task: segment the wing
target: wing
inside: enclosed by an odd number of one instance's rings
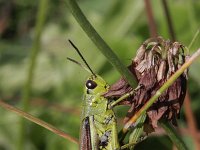
[[[82,124],[80,136],[80,150],[98,150],[98,139],[95,127],[94,126],[94,117],[92,116],[88,117],[87,116],[84,120],[83,118]]]

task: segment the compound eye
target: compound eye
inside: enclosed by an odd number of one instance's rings
[[[88,80],[86,83],[86,87],[89,89],[94,89],[97,85],[97,83],[91,80]]]

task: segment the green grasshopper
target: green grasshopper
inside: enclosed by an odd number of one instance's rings
[[[69,40],[70,44],[73,46],[80,56],[84,62],[87,67],[86,70],[89,70],[92,74],[86,81],[84,90],[83,103],[82,107],[83,107],[81,120],[82,122],[80,137],[80,150],[115,150],[120,149],[119,143],[118,140],[117,123],[115,115],[113,110],[108,108],[108,107],[111,102],[111,101],[107,99],[102,96],[104,93],[108,91],[109,87],[109,85],[98,75],[93,72],[89,66],[76,46]],[[70,60],[81,65],[81,64],[72,59],[68,58]]]

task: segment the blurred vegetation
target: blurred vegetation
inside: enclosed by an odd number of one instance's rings
[[[88,75],[83,69],[66,60],[66,56],[80,60],[80,59],[67,42],[67,38],[73,40],[80,49],[93,70],[99,74],[110,84],[114,83],[120,76],[112,67],[85,34],[69,12],[64,1],[50,0],[48,6],[48,11],[45,26],[42,32],[41,43],[41,50],[38,55],[32,89],[29,112],[34,115],[44,120],[78,138],[79,135],[81,102],[84,82]],[[35,31],[36,17],[36,13],[38,9],[39,0],[32,1],[18,0],[0,0],[0,99],[4,100],[13,105],[20,107],[20,103],[22,96],[22,91],[26,78],[31,48]],[[132,58],[141,43],[150,36],[148,26],[144,2],[135,0],[108,0],[79,0],[78,2],[84,13],[100,34],[126,65],[130,64]],[[200,26],[200,1],[194,0],[168,0],[168,2],[177,40],[186,46],[189,45],[195,33]],[[54,150],[79,149],[76,145],[57,136],[35,124],[28,122],[27,135],[25,150]],[[17,138],[19,137],[19,117],[0,108],[1,117],[0,126],[0,150],[15,150]],[[200,104],[199,100],[200,96],[200,84],[199,75],[200,61],[198,61],[190,67],[189,76],[189,89],[192,102],[192,109],[195,115],[198,127],[200,126]],[[168,150],[172,149],[173,145],[166,135],[162,135],[148,138],[138,145],[136,149],[147,149],[157,150],[159,149]],[[159,35],[163,36],[165,39],[170,38],[161,1],[151,0],[152,7]],[[183,136],[186,143],[191,150],[195,149],[190,134],[188,134],[187,122],[183,111],[179,124],[181,129],[184,130]],[[190,49],[191,54],[200,46],[200,35]],[[121,107],[117,107],[116,111],[121,117]]]

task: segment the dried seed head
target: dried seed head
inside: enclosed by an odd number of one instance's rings
[[[132,61],[132,64],[128,68],[138,80],[140,87],[135,93],[135,94],[122,102],[121,104],[132,105],[126,116],[125,122],[131,118],[135,112],[136,112],[145,104],[168,79],[173,74],[180,68],[187,58],[184,53],[184,46],[178,42],[170,42],[172,41],[162,39],[162,36],[157,38],[152,38],[145,41],[139,48],[135,57]],[[157,128],[157,121],[160,119],[165,119],[172,122],[175,126],[177,124],[175,119],[179,118],[180,110],[185,96],[186,90],[187,71],[186,71],[169,87],[147,111],[148,118],[148,122],[153,128]],[[119,98],[126,93],[131,91],[132,89],[126,81],[122,78],[111,86],[109,91],[105,95],[105,97]]]

